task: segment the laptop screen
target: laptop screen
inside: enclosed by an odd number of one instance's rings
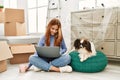
[[[56,58],[61,56],[60,53],[60,48],[56,46],[50,47],[52,46],[45,46],[39,47],[41,46],[35,46],[38,56],[41,57],[52,58]]]

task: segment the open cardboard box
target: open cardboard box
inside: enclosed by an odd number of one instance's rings
[[[9,47],[10,45],[10,49],[13,55],[13,58],[10,59],[10,63],[13,64],[25,63],[29,61],[29,56],[35,53],[36,49],[35,51],[35,48],[33,44],[10,44]]]
[[[5,61],[9,58],[12,58],[13,57],[8,45],[6,41],[0,41],[0,72],[6,71],[7,69],[7,61]]]

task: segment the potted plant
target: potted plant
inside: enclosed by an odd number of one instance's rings
[[[4,7],[3,5],[0,5],[0,12],[2,12]]]

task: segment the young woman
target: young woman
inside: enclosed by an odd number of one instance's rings
[[[49,22],[47,26],[45,35],[44,36],[40,38],[40,40],[38,44],[40,46],[59,46],[60,48],[60,52],[61,56],[57,58],[47,58],[39,57],[37,53],[33,54],[35,55],[30,56],[29,60],[29,64],[28,66],[24,66],[24,68],[20,68],[20,71],[24,72],[28,71],[31,66],[34,65],[36,67],[45,71],[49,71],[62,72],[71,72],[72,70],[72,69],[68,64],[70,63],[71,59],[71,57],[67,54],[63,54],[65,53],[67,49],[63,38],[61,27],[61,22],[57,19],[55,18],[53,19]]]

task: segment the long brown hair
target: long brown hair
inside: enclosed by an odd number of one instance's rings
[[[58,31],[55,35],[54,46],[60,46],[60,44],[63,38],[61,27],[61,22],[57,19],[55,18],[51,20],[48,24],[46,29],[45,38],[45,42],[46,46],[50,46],[50,37],[51,33],[50,30],[53,25],[57,25],[58,27]]]

